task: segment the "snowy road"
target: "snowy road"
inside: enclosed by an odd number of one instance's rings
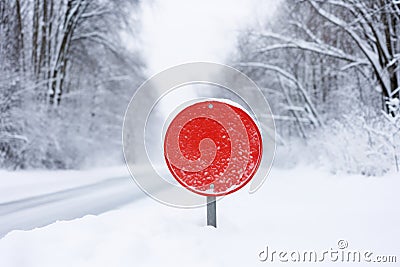
[[[81,217],[89,214],[96,215],[123,205],[145,196],[137,187],[129,176],[123,177],[115,177],[84,185],[74,187],[49,193],[23,198],[16,200],[0,203],[0,238],[12,230],[28,230],[50,224],[58,220],[68,220]]]

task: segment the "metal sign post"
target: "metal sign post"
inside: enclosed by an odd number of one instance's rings
[[[212,226],[216,228],[217,227],[216,218],[216,197],[214,196],[207,196],[207,226]]]

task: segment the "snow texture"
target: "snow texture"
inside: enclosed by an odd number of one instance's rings
[[[309,250],[322,251],[337,247],[338,239],[346,240],[351,250],[370,250],[376,255],[396,255],[400,247],[400,231],[398,227],[400,220],[397,207],[400,199],[397,189],[400,185],[398,175],[391,174],[378,178],[366,178],[362,176],[336,176],[302,166],[291,170],[273,170],[266,183],[256,194],[250,195],[244,189],[233,195],[226,197],[217,203],[218,229],[205,226],[205,208],[195,209],[176,209],[162,205],[148,198],[144,198],[117,210],[111,211],[98,216],[88,216],[70,221],[60,221],[48,226],[30,231],[13,231],[0,240],[0,266],[97,266],[260,266],[272,263],[258,261],[258,254],[268,245],[270,249],[281,250]],[[334,266],[349,266],[349,263],[336,262]],[[328,261],[317,266],[332,266]],[[381,266],[370,262],[368,266]],[[294,266],[305,266],[303,262]]]

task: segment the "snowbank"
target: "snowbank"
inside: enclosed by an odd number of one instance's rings
[[[26,232],[20,231],[13,231],[0,240],[0,266],[59,266],[203,266],[262,266],[275,265],[276,262],[261,262],[258,258],[259,253],[267,246],[273,250],[301,251],[308,250],[324,251],[331,248],[336,249],[338,240],[346,240],[351,250],[370,250],[376,255],[395,255],[400,262],[400,235],[400,216],[398,211],[400,179],[396,174],[378,178],[367,178],[360,176],[335,176],[306,168],[298,168],[284,171],[274,169],[264,186],[254,195],[249,195],[245,189],[223,199],[217,203],[218,229],[205,227],[205,208],[191,210],[179,209],[164,206],[146,197],[120,209],[97,216],[89,216],[71,221],[58,222],[46,227]],[[325,261],[324,264],[317,263],[310,264],[315,266],[348,266],[352,264]],[[297,262],[295,266],[311,265]],[[393,267],[397,264],[386,264]],[[373,262],[368,266],[376,266]]]

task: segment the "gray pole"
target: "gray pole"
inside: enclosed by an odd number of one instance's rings
[[[214,196],[207,196],[207,225],[210,226],[214,226],[215,228],[217,227],[216,220],[216,197]]]

